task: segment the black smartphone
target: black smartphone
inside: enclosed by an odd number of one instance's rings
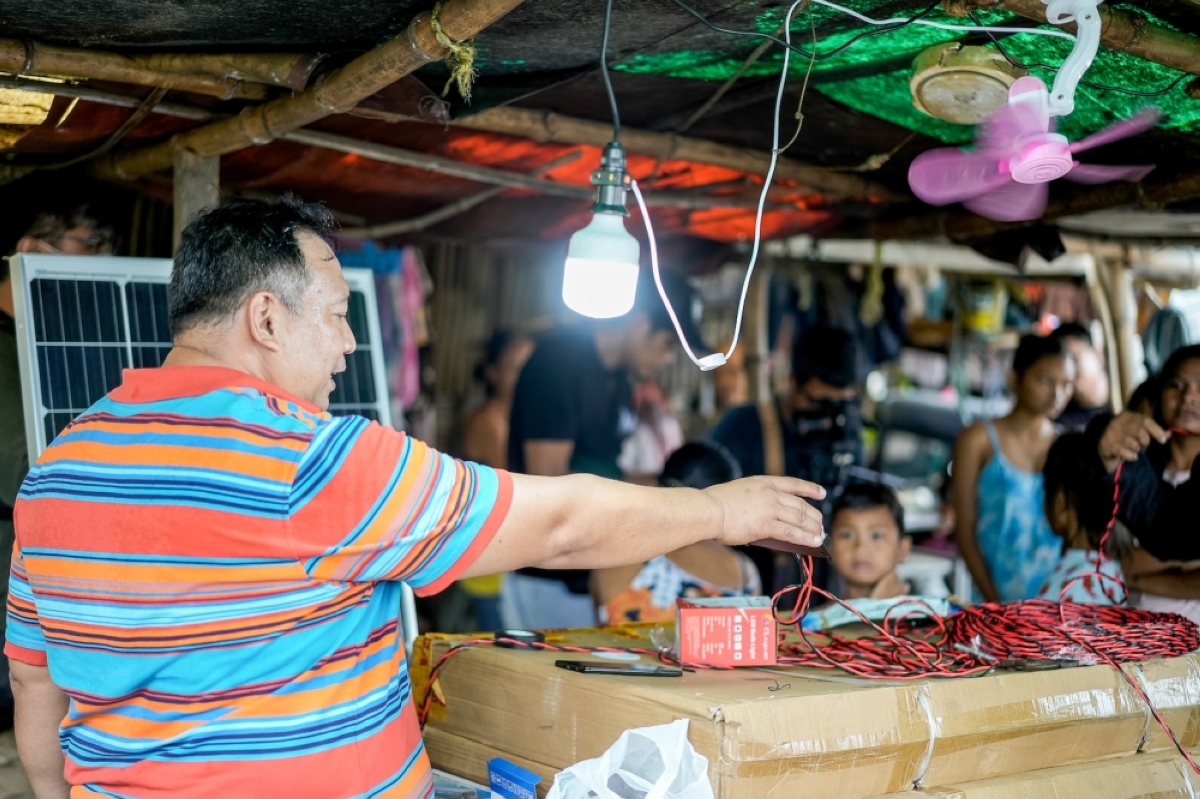
[[[663,666],[649,664],[591,661],[557,660],[554,665],[561,668],[582,673],[604,674],[630,676],[673,677],[682,677],[682,670]]]

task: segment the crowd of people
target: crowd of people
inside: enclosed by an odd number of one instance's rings
[[[954,450],[948,510],[958,551],[973,580],[972,602],[1035,599],[1115,603],[1182,613],[1200,621],[1200,549],[1181,533],[1184,508],[1200,484],[1190,481],[1200,435],[1200,347],[1183,348],[1135,392],[1125,413],[1112,415],[1105,357],[1085,326],[1068,322],[1049,335],[1023,335],[1013,355],[1009,378],[1013,407],[1001,418],[979,420],[962,430]],[[632,397],[655,387],[655,373],[674,358],[675,336],[656,291],[643,285],[629,326],[605,324],[559,332],[537,345],[529,337],[503,337],[532,359],[506,389],[489,380],[489,400],[468,424],[463,449],[470,457],[500,425],[481,428],[477,420],[494,406],[508,408],[513,424],[505,461],[488,461],[544,475],[581,471],[631,479],[620,455],[640,429],[663,464],[657,484],[704,487],[748,475],[787,475],[817,482],[832,489],[821,507],[829,532],[829,563],[819,565],[816,580],[845,599],[897,597],[913,590],[896,572],[913,547],[896,493],[887,485],[847,479],[846,465],[863,464],[863,430],[856,373],[857,343],[846,331],[823,326],[808,330],[792,352],[787,390],[763,402],[728,408],[702,440],[664,447],[666,436]],[[798,577],[794,559],[754,546],[737,551],[707,543],[664,555],[644,564],[594,572],[549,572],[533,569],[490,579],[495,610],[475,618],[486,627],[547,628],[668,619],[676,597],[774,593]],[[500,373],[508,354],[493,342],[481,370]],[[690,307],[687,284],[673,279],[667,284],[675,307]],[[655,413],[670,415],[656,393]],[[1118,486],[1120,501],[1115,525],[1113,497]],[[699,341],[697,329],[689,323],[688,339]],[[477,587],[463,586],[480,603]]]

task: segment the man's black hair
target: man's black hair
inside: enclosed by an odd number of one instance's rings
[[[81,227],[89,229],[98,251],[108,252],[115,248],[115,232],[113,222],[101,203],[80,195],[65,195],[53,201],[36,214],[18,239],[28,237],[37,239],[57,248],[68,231]],[[8,260],[0,260],[0,281],[7,279],[9,272]]]
[[[1041,336],[1034,334],[1027,334],[1021,337],[1013,359],[1012,370],[1018,377],[1022,376],[1040,360],[1047,357],[1067,357],[1069,353],[1061,337],[1051,336]]]
[[[660,485],[665,486],[703,489],[737,479],[742,476],[739,464],[725,448],[714,442],[693,442],[685,444],[674,452],[667,460],[659,479]]]
[[[1111,484],[1106,481],[1107,474],[1096,450],[1095,442],[1082,433],[1065,433],[1058,438],[1049,449],[1043,469],[1045,500],[1047,510],[1052,508],[1056,497],[1061,494],[1069,507],[1073,508],[1080,526],[1086,532],[1090,548],[1099,549],[1101,539],[1111,517],[1113,493]]]
[[[271,290],[291,311],[299,310],[310,276],[297,237],[299,232],[309,232],[331,244],[335,222],[330,212],[322,205],[303,202],[287,195],[282,201],[274,203],[242,198],[234,199],[201,213],[184,229],[174,261],[169,292],[169,317],[172,334],[176,335],[200,323],[218,321],[231,316],[252,293]]]
[[[857,383],[858,344],[852,335],[844,330],[827,326],[818,326],[804,332],[793,350],[792,359],[792,374],[798,387],[814,377],[839,389],[849,387]]]
[[[1094,341],[1090,330],[1084,325],[1074,322],[1068,322],[1062,324],[1051,333],[1052,337],[1060,339],[1079,339],[1085,341],[1090,346],[1094,346]]]
[[[889,486],[879,483],[850,483],[833,501],[830,519],[836,519],[838,513],[844,510],[857,511],[867,511],[879,508],[886,508],[892,517],[902,538],[908,534],[905,529],[903,508],[895,490]]]

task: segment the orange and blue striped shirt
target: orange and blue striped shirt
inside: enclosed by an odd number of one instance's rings
[[[502,522],[512,498],[511,478],[505,472],[454,460],[409,437],[358,417],[334,417],[242,372],[212,367],[170,367],[126,371],[123,384],[75,420],[43,453],[22,487],[15,511],[16,528],[5,653],[11,658],[47,668],[71,703],[59,732],[73,797],[423,797],[432,794],[432,777],[413,708],[398,621],[402,580],[424,595],[446,588],[480,554]]]

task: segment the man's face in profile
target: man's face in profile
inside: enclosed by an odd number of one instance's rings
[[[336,256],[324,240],[308,232],[299,232],[297,238],[310,276],[301,307],[294,312],[285,312],[286,329],[280,337],[283,344],[277,378],[279,386],[327,411],[330,395],[335,388],[334,375],[346,370],[346,356],[354,351],[356,342],[348,321],[350,291]]]

